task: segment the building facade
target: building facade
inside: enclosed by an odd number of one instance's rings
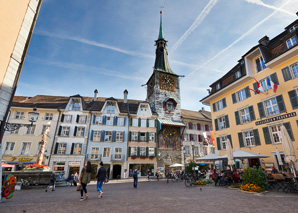
[[[280,151],[282,160],[284,157],[281,141],[282,140],[280,126],[285,126],[293,142],[296,154],[298,154],[297,149],[298,131],[297,127],[298,123],[297,111],[298,107],[297,89],[298,81],[298,54],[297,37],[298,19],[296,21],[287,26],[283,32],[271,40],[266,36],[259,41],[259,44],[250,49],[239,61],[239,63],[224,76],[216,81],[211,86],[211,93],[200,102],[211,106],[213,123],[214,135],[216,139],[217,149],[221,155],[225,154],[226,144],[228,138],[232,142],[234,151],[240,149],[246,151],[263,154],[271,157],[260,160],[258,159],[251,159],[244,162],[248,166],[261,165],[267,168],[273,165],[278,169],[282,169],[280,164],[286,165],[284,161],[279,164],[276,154],[276,147]],[[240,166],[242,162],[238,161],[235,166]]]

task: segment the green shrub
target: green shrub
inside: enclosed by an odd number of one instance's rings
[[[262,189],[266,189],[268,184],[266,175],[262,170],[261,168],[258,169],[255,167],[251,168],[247,168],[244,172],[241,177],[243,181],[243,184],[254,184],[262,188]]]
[[[191,174],[193,174],[193,165],[194,165],[192,161],[188,163],[185,168],[185,172],[190,175]]]

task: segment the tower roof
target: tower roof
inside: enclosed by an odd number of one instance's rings
[[[163,35],[162,22],[162,11],[160,11],[160,27],[158,39],[164,39]]]

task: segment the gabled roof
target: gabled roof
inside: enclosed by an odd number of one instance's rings
[[[187,110],[185,109],[181,109],[182,119],[190,119],[197,120],[201,121],[212,122],[211,119],[211,112],[203,110],[197,111]]]

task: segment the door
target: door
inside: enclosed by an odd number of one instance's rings
[[[113,165],[113,179],[120,179],[121,177],[121,165]]]

